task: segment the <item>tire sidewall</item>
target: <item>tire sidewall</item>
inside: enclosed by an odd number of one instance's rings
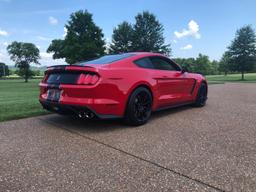
[[[200,84],[200,86],[198,90],[197,96],[195,104],[196,107],[202,107],[206,105],[206,101],[207,99],[203,102],[205,103],[201,103],[200,98],[201,94],[201,90],[203,86],[206,90],[206,98],[207,96],[207,87],[206,82],[205,84],[204,82]]]
[[[129,98],[126,109],[125,118],[126,123],[132,125],[137,126],[145,124],[149,119],[151,115],[152,109],[151,111],[153,99],[151,94],[149,90],[147,88],[141,87],[139,87],[133,91]],[[149,95],[150,99],[150,103],[151,103],[149,114],[147,118],[148,119],[142,120],[144,121],[139,121],[134,115],[133,107],[136,96],[141,92],[145,92]]]

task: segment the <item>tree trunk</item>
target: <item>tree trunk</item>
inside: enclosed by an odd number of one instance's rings
[[[242,71],[242,80],[244,80],[244,71]]]
[[[27,73],[29,73],[28,70],[30,69],[26,69],[25,74],[25,83],[29,82],[28,81],[29,74]]]
[[[225,76],[227,76],[227,71],[225,71]]]

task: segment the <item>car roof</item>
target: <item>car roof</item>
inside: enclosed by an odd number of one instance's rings
[[[127,52],[135,55],[138,55],[143,56],[141,55],[146,56],[153,55],[151,56],[155,55],[157,56],[161,56],[163,55],[159,53],[147,52]]]
[[[124,52],[126,53],[112,54],[106,55],[92,60],[80,62],[76,64],[78,65],[82,65],[97,64],[105,64],[118,63],[124,61],[122,60],[137,59],[144,57],[151,56],[164,56],[158,53],[146,52]],[[118,57],[116,58],[105,58],[103,57]]]
[[[146,52],[128,52],[134,54],[132,57],[126,59],[131,59],[135,60],[146,57],[150,57],[155,56],[164,57],[168,58],[168,57],[160,53]]]

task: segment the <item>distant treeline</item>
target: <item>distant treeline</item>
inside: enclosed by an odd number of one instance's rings
[[[10,67],[4,63],[0,63],[0,78],[3,77],[14,75],[16,75],[22,77],[23,77],[23,72],[18,68],[16,68],[12,66]],[[43,76],[44,74],[45,67],[41,68],[33,67],[29,70],[29,75],[30,77],[39,76]]]
[[[117,25],[113,30],[112,38],[111,42],[106,42],[102,30],[93,20],[92,14],[85,10],[81,10],[71,14],[70,18],[65,26],[66,32],[64,39],[61,37],[52,41],[46,52],[53,54],[53,59],[64,59],[69,64],[73,64],[78,62],[87,60],[107,54],[116,54],[126,52],[143,51],[161,53],[170,57],[172,50],[171,45],[165,43],[164,32],[164,27],[153,13],[146,11],[139,13],[135,16],[135,22],[131,23],[124,21]],[[173,60],[189,71],[200,73],[206,75],[233,72],[238,72],[242,74],[242,79],[244,79],[244,72],[256,72],[256,37],[255,32],[251,25],[246,25],[237,31],[234,39],[227,48],[220,61],[210,61],[207,55],[200,54],[195,58],[177,58]],[[39,74],[41,72],[31,70],[30,64],[39,64],[40,54],[40,50],[33,43],[17,42],[15,41],[6,47],[11,59],[19,69],[15,73],[24,77],[25,81],[31,76]],[[4,67],[0,68],[0,76],[7,71]]]
[[[187,69],[187,71],[191,72],[200,73],[204,75],[212,75],[219,74],[223,71],[220,71],[219,64],[219,62],[215,60],[211,61],[210,61],[208,56],[207,55],[199,54],[198,57],[194,58],[175,58],[174,61],[180,65],[183,68]]]
[[[188,70],[189,72],[200,73],[204,75],[218,75],[222,74],[226,75],[229,73],[241,73],[239,70],[239,68],[234,67],[232,63],[230,63],[226,57],[223,58],[219,61],[215,60],[211,61],[207,55],[199,54],[198,57],[194,58],[174,58],[173,60],[177,63],[182,67]],[[251,68],[245,71],[248,72],[256,72],[256,61]]]

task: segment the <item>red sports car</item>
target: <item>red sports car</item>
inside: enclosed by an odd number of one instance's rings
[[[183,69],[173,61],[163,55],[155,53],[139,52],[126,53],[113,55],[107,55],[94,60],[83,62],[73,65],[53,66],[48,68],[44,78],[40,84],[40,102],[45,109],[62,114],[76,115],[82,118],[92,118],[96,117],[101,118],[123,118],[129,123],[133,125],[141,125],[147,122],[150,117],[152,111],[155,111],[187,104],[193,104],[196,106],[204,106],[206,102],[208,89],[206,80],[201,74],[190,73]]]

